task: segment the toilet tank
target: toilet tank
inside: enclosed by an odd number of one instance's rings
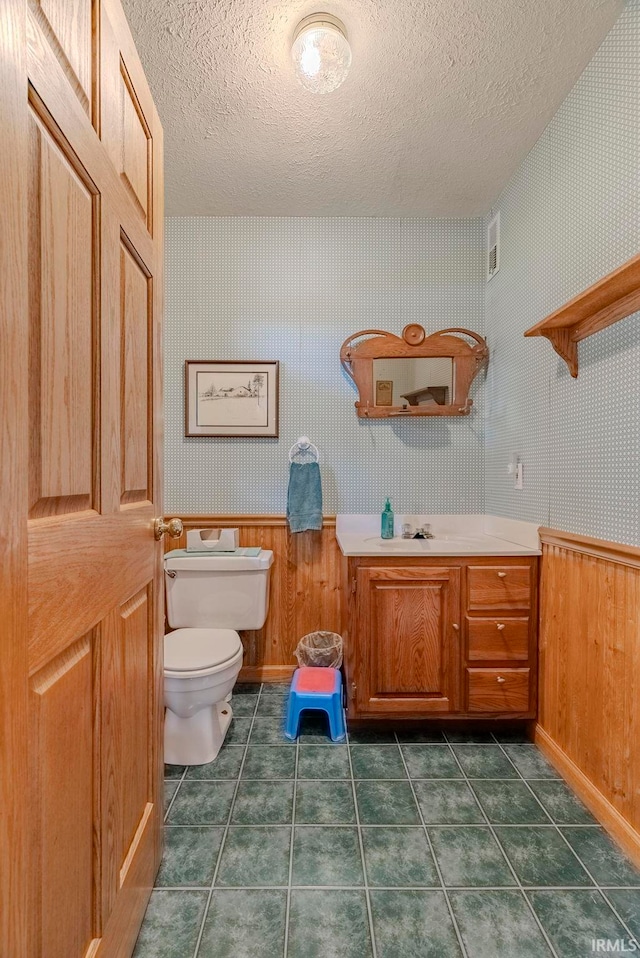
[[[183,550],[175,550],[166,554],[164,559],[167,621],[172,628],[227,628],[235,630],[258,629],[263,626],[268,612],[270,567],[273,563],[273,551],[262,550],[258,556],[216,555],[190,555]]]

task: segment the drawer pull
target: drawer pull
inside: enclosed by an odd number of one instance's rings
[[[458,623],[452,623],[452,628],[457,631],[459,631],[459,627],[460,628]]]
[[[497,575],[501,578],[505,578],[507,574],[506,572],[498,572]]]
[[[505,683],[506,679],[504,677],[500,676],[498,676],[497,679],[497,683],[501,684]]]
[[[497,623],[497,630],[501,631],[505,629],[505,624],[503,623]]]

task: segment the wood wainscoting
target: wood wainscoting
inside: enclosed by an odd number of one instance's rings
[[[539,530],[543,546],[541,586],[539,714],[534,739],[601,822],[639,865],[640,851],[640,549],[548,529]]]
[[[194,528],[239,527],[240,546],[258,546],[274,551],[274,562],[271,572],[269,613],[264,627],[260,630],[242,632],[241,636],[245,650],[244,665],[240,674],[240,681],[258,681],[275,682],[288,680],[297,666],[294,651],[301,636],[315,630],[341,631],[341,554],[335,538],[335,517],[324,517],[322,530],[291,534],[284,516],[208,516],[181,516],[185,531],[180,539],[165,538],[165,551],[186,547],[186,531]]]

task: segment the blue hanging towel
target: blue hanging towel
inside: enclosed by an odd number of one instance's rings
[[[290,466],[287,506],[287,518],[291,533],[297,533],[309,530],[320,530],[322,526],[322,494],[320,470],[317,461],[303,464],[292,462]]]

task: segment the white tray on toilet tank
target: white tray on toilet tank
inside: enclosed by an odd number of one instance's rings
[[[191,529],[187,531],[187,551],[213,552],[218,551],[233,551],[239,547],[239,528],[207,528],[205,529]]]

